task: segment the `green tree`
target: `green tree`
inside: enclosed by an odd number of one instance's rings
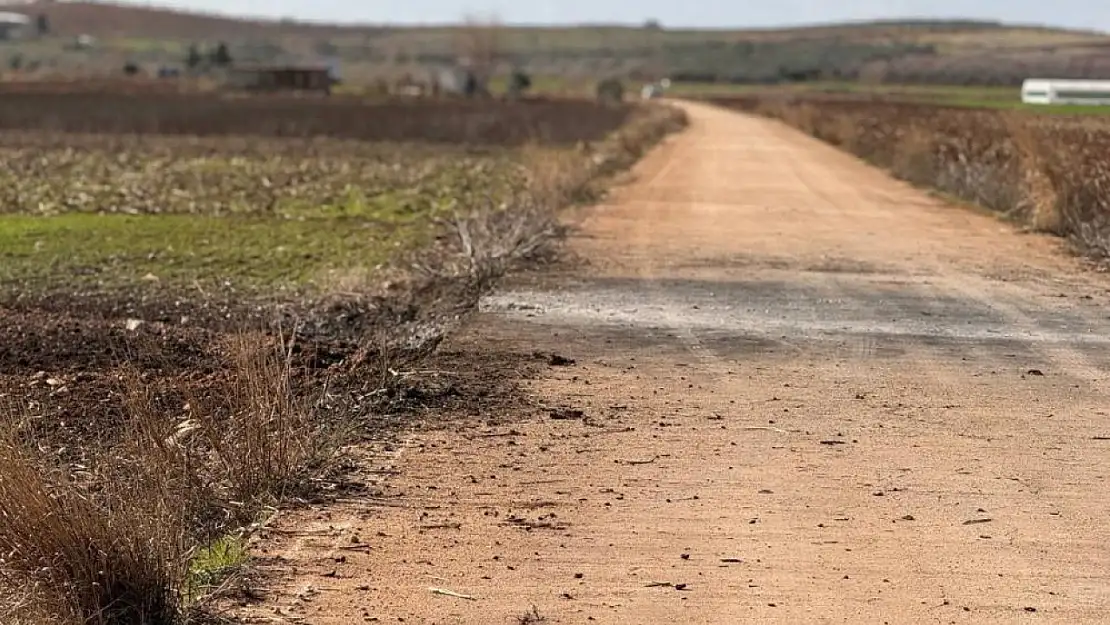
[[[508,95],[513,98],[519,97],[532,86],[532,81],[529,75],[521,70],[514,70],[510,77],[508,87]]]
[[[233,65],[233,60],[228,45],[224,42],[220,42],[213,52],[212,55],[212,64],[218,67],[227,67]]]
[[[188,49],[188,50],[185,62],[186,66],[190,69],[196,69],[203,63],[203,57],[197,45],[195,44],[191,44]]]
[[[596,96],[599,101],[607,103],[619,103],[623,101],[624,97],[624,87],[622,82],[613,76],[602,80],[596,85]]]

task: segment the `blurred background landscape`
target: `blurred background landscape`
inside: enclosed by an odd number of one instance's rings
[[[501,23],[496,16],[436,15],[426,20],[454,26],[335,25],[291,20],[244,19],[172,9],[104,2],[9,2],[1,29],[0,58],[6,80],[119,75],[128,67],[133,75],[202,76],[229,60],[237,64],[326,64],[351,85],[368,85],[383,81],[428,81],[466,56],[487,55],[494,66],[492,73],[504,76],[514,69],[530,73],[536,90],[574,90],[605,76],[649,81],[669,77],[677,83],[744,85],[837,83],[984,86],[1017,86],[1026,77],[1093,78],[1110,74],[1110,37],[1097,31],[967,20],[897,20],[804,27],[747,29],[737,28],[699,29],[672,27],[647,15],[636,25],[518,26]]]

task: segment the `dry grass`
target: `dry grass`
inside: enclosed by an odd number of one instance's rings
[[[276,344],[265,336],[245,333],[232,336],[225,347],[231,376],[204,395],[192,394],[177,416],[159,412],[149,388],[143,386],[137,375],[128,383],[134,445],[128,455],[139,460],[133,470],[140,473],[152,468],[161,477],[151,479],[177,495],[178,502],[189,511],[193,527],[203,529],[202,535],[217,535],[224,529],[252,522],[262,508],[277,503],[290,491],[302,487],[315,469],[322,467],[338,447],[341,435],[314,410],[315,395],[306,395],[293,389],[290,345]]]
[[[1033,230],[1061,235],[1066,234],[1063,216],[1059,210],[1057,194],[1052,182],[1047,175],[1048,161],[1046,155],[1042,154],[1043,145],[1035,132],[1023,117],[1009,113],[1002,113],[1002,119],[1013,142],[1017,156],[1020,162],[1018,168],[1022,176],[1020,187],[1023,191],[1021,201],[1013,208]]]
[[[900,177],[912,183],[926,186],[937,179],[937,167],[935,151],[936,147],[929,132],[921,127],[911,126],[898,136],[898,140],[901,147],[894,157],[892,164],[892,171],[898,172]],[[846,119],[841,122],[846,125],[850,125],[851,121]]]
[[[231,376],[205,396],[192,399],[179,416],[157,410],[150,390],[136,373],[125,385],[130,396],[131,432],[119,446],[105,452],[79,479],[44,464],[34,451],[34,441],[23,440],[11,422],[0,441],[0,548],[6,555],[0,567],[0,586],[9,589],[33,589],[33,601],[21,601],[17,594],[5,597],[9,609],[18,614],[34,608],[56,622],[107,625],[176,622],[199,594],[190,577],[192,555],[218,537],[257,518],[259,511],[301,485],[335,448],[337,440],[312,410],[312,398],[294,394],[290,381],[292,372],[284,353],[243,334],[230,345]]]
[[[9,431],[0,440],[0,547],[5,555],[0,567],[0,583],[12,593],[22,589],[29,595],[8,608],[25,619],[44,618],[57,623],[106,625],[174,622],[181,610],[177,586],[185,571],[185,521],[173,495],[144,480],[125,479],[121,472],[96,491],[78,485],[65,476],[43,470],[25,442]]]

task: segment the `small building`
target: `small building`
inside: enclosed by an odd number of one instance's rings
[[[1070,105],[1110,105],[1110,81],[1103,80],[1029,79],[1024,81],[1021,94],[1023,103],[1049,105],[1053,104]]]
[[[234,88],[256,91],[315,91],[329,93],[333,85],[336,81],[333,68],[326,66],[255,66],[235,67],[230,70],[227,83]]]
[[[11,40],[18,39],[24,35],[31,23],[31,18],[24,14],[9,12],[0,12],[0,40]]]

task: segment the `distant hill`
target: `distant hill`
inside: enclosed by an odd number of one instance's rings
[[[879,22],[821,25],[801,28],[730,30],[671,30],[654,26],[503,27],[482,32],[483,44],[495,50],[503,66],[520,66],[536,74],[578,77],[620,75],[646,79],[668,75],[678,79],[760,83],[819,80],[972,84],[1015,84],[1030,74],[1073,77],[1110,77],[1110,37],[1097,33],[964,20],[895,20]],[[462,27],[399,28],[382,25],[339,25],[238,19],[148,7],[92,2],[41,2],[7,6],[2,10],[45,15],[51,29],[48,37],[0,46],[0,64],[6,49],[11,65],[31,63],[58,71],[89,71],[98,67],[113,71],[128,60],[146,64],[181,64],[188,45],[228,42],[235,58],[253,61],[339,59],[348,78],[452,64],[476,31]],[[72,40],[79,35],[89,35],[99,40],[94,50],[72,50]]]
[[[187,12],[166,8],[96,2],[44,2],[40,1],[4,9],[31,14],[45,14],[51,22],[55,34],[66,36],[85,34],[100,38],[121,37],[137,38],[198,39],[274,36],[302,36],[331,35],[367,29],[327,25],[308,24],[286,21],[263,21]]]

